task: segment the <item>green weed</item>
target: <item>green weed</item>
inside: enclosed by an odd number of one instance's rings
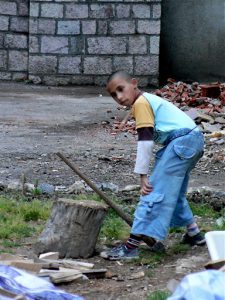
[[[191,202],[190,205],[190,206],[192,210],[193,214],[202,217],[206,217],[215,218],[219,217],[220,214],[218,212],[214,211],[212,207],[210,205],[202,203],[195,203]]]
[[[44,221],[48,219],[49,214],[51,205],[51,201],[46,201],[34,200],[28,202],[26,198],[16,195],[0,195],[0,244],[5,248],[11,248],[16,247],[21,244],[22,239],[28,237],[32,236],[35,234],[39,234],[42,228]],[[2,248],[1,251],[5,251]]]
[[[156,291],[152,293],[148,296],[146,300],[166,300],[170,295],[170,293],[166,291],[164,291],[158,290],[160,291]]]
[[[174,254],[185,253],[191,249],[191,248],[192,247],[187,244],[175,243],[177,244],[173,244],[170,248],[169,247],[168,254]]]

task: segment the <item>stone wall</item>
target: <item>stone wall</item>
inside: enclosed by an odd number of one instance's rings
[[[28,0],[18,0],[8,1],[4,0],[0,2],[0,80],[17,80],[26,79],[28,75],[28,16],[29,12],[28,5]]]
[[[104,85],[109,74],[118,69],[123,69],[139,78],[141,85],[158,84],[160,23],[161,11],[161,0],[103,0],[86,1],[82,0],[49,0],[9,1],[3,0],[0,4],[0,42],[2,40],[0,55],[4,58],[4,63],[0,63],[1,76],[8,80],[18,78],[19,74],[28,74],[29,80],[37,83],[41,82],[49,85],[86,84]],[[29,1],[29,11],[24,9],[28,6]],[[29,31],[27,24],[29,20]]]

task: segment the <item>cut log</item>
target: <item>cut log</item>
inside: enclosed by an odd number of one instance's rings
[[[59,258],[87,258],[93,255],[97,239],[101,225],[106,214],[108,207],[107,205],[94,201],[85,200],[81,201],[76,201],[68,199],[60,199],[54,203],[51,215],[47,223],[45,228],[34,247],[35,252],[39,254],[47,252],[59,252]]]

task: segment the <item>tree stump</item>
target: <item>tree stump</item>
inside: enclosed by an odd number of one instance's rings
[[[59,252],[59,258],[87,258],[93,255],[101,225],[106,214],[108,207],[107,205],[94,201],[85,200],[81,201],[77,201],[61,198],[53,204],[51,215],[46,225],[46,226],[35,245],[34,249],[37,254],[54,251],[54,252]]]

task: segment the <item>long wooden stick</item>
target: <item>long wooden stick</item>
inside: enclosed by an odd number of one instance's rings
[[[79,169],[75,164],[70,162],[63,154],[58,152],[57,155],[58,156],[81,178],[100,196],[110,207],[114,209],[117,213],[128,225],[132,226],[132,219],[130,216],[123,212],[123,210],[105,195],[89,178],[79,170]]]
[[[55,154],[61,159],[81,178],[101,197],[110,207],[114,209],[121,218],[130,226],[132,226],[133,222],[132,218],[123,211],[121,207],[120,207],[116,204],[103,193],[87,176],[81,172],[77,166],[73,163],[68,160],[62,153],[58,152]],[[155,240],[149,237],[145,236],[142,237],[142,238],[145,243],[149,246],[151,247],[155,244]]]

